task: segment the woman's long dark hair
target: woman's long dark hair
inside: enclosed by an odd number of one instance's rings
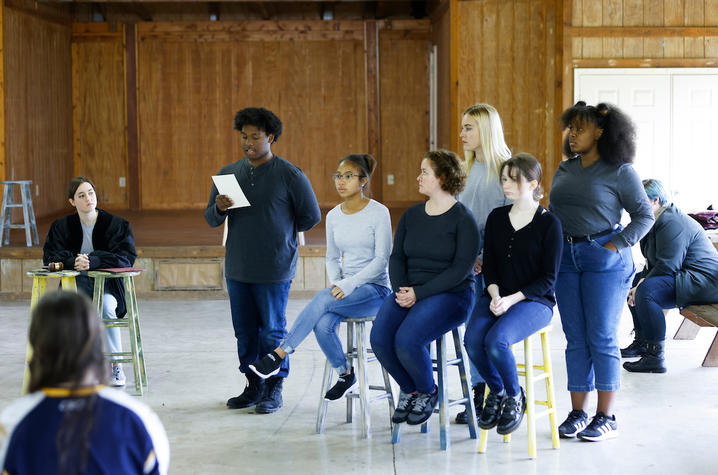
[[[32,313],[29,337],[34,353],[29,363],[30,371],[29,391],[33,392],[48,387],[67,387],[71,395],[63,404],[63,420],[57,435],[58,474],[83,472],[87,463],[89,447],[89,434],[94,426],[97,397],[95,393],[86,394],[79,390],[88,376],[94,376],[97,382],[106,382],[107,364],[103,355],[103,328],[92,303],[84,296],[71,292],[56,292],[46,294],[38,303]]]
[[[580,100],[573,106],[562,113],[560,120],[563,129],[574,123],[582,124],[589,123],[594,124],[603,131],[597,142],[598,152],[601,159],[615,165],[620,165],[626,163],[633,163],[635,155],[635,127],[631,119],[623,112],[615,106],[605,103],[601,103],[593,107]],[[563,141],[563,151],[566,156],[572,158],[577,155],[570,150],[568,134]]]

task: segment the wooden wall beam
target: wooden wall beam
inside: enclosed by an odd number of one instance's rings
[[[595,58],[577,59],[572,60],[572,64],[573,68],[649,68],[653,67],[670,68],[695,67],[718,67],[718,58],[647,58],[625,59]]]
[[[459,50],[460,46],[459,15],[458,0],[450,0],[449,8],[450,36],[449,46],[450,52],[450,63],[449,67],[450,83],[450,140],[449,149],[454,149],[458,147],[460,122],[459,113]]]
[[[367,144],[368,153],[377,158],[377,167],[374,173],[375,180],[372,186],[372,191],[375,198],[381,201],[384,182],[381,152],[380,94],[379,72],[379,30],[376,20],[367,20],[364,25],[365,86],[366,96]]]
[[[5,75],[4,66],[5,60],[4,37],[4,9],[0,1],[0,180],[5,180],[9,178],[6,175],[6,142],[5,137],[6,133],[5,122]],[[0,236],[0,240],[4,237]]]
[[[652,38],[675,37],[691,37],[689,38],[718,36],[718,27],[575,27],[571,26],[565,29],[565,34],[569,37],[598,38],[612,38],[629,37]]]
[[[70,10],[65,2],[61,6],[56,3],[51,5],[43,5],[36,2],[33,3],[22,0],[3,0],[2,4],[6,7],[30,15],[37,17],[49,22],[65,25],[69,25],[73,22]]]
[[[126,183],[129,193],[129,206],[131,210],[140,210],[140,191],[141,187],[139,167],[139,136],[137,88],[137,75],[136,24],[128,23],[125,27],[125,55],[126,95],[127,153],[128,175]]]

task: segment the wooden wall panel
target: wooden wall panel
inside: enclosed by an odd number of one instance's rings
[[[513,153],[523,151],[535,155],[545,168],[545,175],[550,177],[560,157],[556,157],[560,136],[557,126],[556,95],[561,92],[556,57],[562,43],[556,33],[556,25],[559,17],[557,9],[562,8],[562,3],[551,0],[505,0],[459,1],[460,35],[459,72],[459,109],[478,102],[490,103],[496,107],[503,121],[506,140]]]
[[[68,207],[65,195],[65,187],[72,174],[72,142],[71,29],[69,25],[53,22],[23,11],[5,6],[4,13],[5,114],[10,119],[5,123],[6,145],[6,167],[5,176],[9,179],[33,179],[33,200],[36,217],[50,215]]]
[[[429,150],[429,120],[428,37],[418,39],[400,38],[383,30],[380,33],[379,47],[380,69],[381,141],[382,170],[384,175],[382,193],[384,203],[405,203],[423,200],[423,195],[419,194],[416,180],[423,155]],[[388,185],[386,179],[387,174],[394,174],[394,185]]]
[[[90,34],[76,34],[73,38],[72,50],[73,88],[74,175],[89,176],[97,185],[99,205],[108,208],[127,208],[129,204],[128,190],[136,185],[128,175],[125,117],[125,57],[122,28],[116,33],[99,32],[97,36]],[[126,186],[120,187],[120,177],[124,178]]]
[[[453,111],[451,105],[451,96],[450,92],[451,86],[450,69],[451,51],[450,11],[446,0],[446,6],[439,12],[432,19],[432,43],[437,46],[437,148],[460,151],[457,144],[452,142],[452,131],[451,127]]]
[[[321,204],[330,205],[339,201],[329,177],[339,158],[349,153],[366,151],[366,126],[363,43],[357,40],[295,41],[227,41],[219,34],[217,39],[185,28],[179,35],[156,33],[157,24],[139,24],[138,80],[140,129],[141,207],[146,210],[205,206],[211,184],[210,177],[223,166],[242,157],[237,132],[232,130],[234,113],[242,107],[262,106],[274,111],[284,123],[284,131],[273,151],[302,168],[309,177]],[[172,25],[159,25],[169,31]]]

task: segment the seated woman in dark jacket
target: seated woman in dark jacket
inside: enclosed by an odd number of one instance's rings
[[[105,268],[131,267],[137,257],[132,230],[128,222],[122,218],[96,208],[97,200],[94,185],[90,179],[80,176],[71,180],[67,188],[67,193],[70,204],[76,208],[77,212],[56,220],[51,226],[45,242],[43,260],[46,265],[52,262],[61,262],[64,268],[83,272],[76,279],[78,289],[90,297],[93,296],[94,280],[86,275],[86,271]],[[126,312],[124,289],[120,279],[107,279],[103,298],[103,318],[115,318],[124,316]],[[111,352],[121,352],[120,328],[107,328],[107,349]],[[111,385],[116,386],[125,386],[125,377],[121,364],[116,363],[112,365]]]
[[[622,367],[631,372],[663,373],[667,371],[664,362],[664,344],[666,327],[663,309],[680,308],[693,304],[718,302],[718,253],[699,224],[670,203],[668,195],[660,181],[651,179],[642,181],[656,218],[653,228],[640,242],[641,253],[646,257],[646,265],[643,271],[637,275],[628,296],[629,308],[634,320],[635,340],[631,345],[621,351],[623,357],[642,357],[637,362],[625,362]]]

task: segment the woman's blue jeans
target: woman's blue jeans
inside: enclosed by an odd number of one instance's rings
[[[378,360],[399,385],[404,394],[416,391],[424,393],[431,393],[435,386],[431,359],[427,345],[462,324],[465,320],[474,303],[474,289],[470,287],[460,291],[435,294],[418,301],[411,308],[403,308],[396,303],[394,293],[387,297],[379,310],[371,332],[371,346]]]
[[[663,310],[677,307],[676,297],[675,280],[674,276],[662,275],[645,279],[637,288],[634,296],[635,306],[629,306],[633,319],[636,339],[653,343],[665,341],[666,323]]]
[[[617,252],[601,247],[614,236],[617,231],[588,242],[564,242],[562,258],[556,284],[556,296],[563,329],[567,340],[566,357],[568,388],[570,392],[613,391],[620,389],[620,350],[618,344],[617,330],[635,269],[630,247]]]
[[[481,313],[481,311],[477,309],[478,303],[480,298],[484,293],[485,288],[483,274],[481,273],[475,275],[475,290],[476,302],[472,310],[469,314],[466,321],[467,328],[469,327],[471,320],[475,318],[476,312]],[[474,362],[469,361],[468,366],[469,366],[470,380],[472,386],[475,386],[480,383],[485,382],[479,371],[473,363]]]
[[[478,370],[492,393],[499,393],[505,388],[508,395],[519,395],[520,389],[515,359],[511,349],[512,345],[523,340],[550,323],[553,314],[552,309],[541,303],[525,300],[514,305],[503,315],[496,317],[489,309],[491,298],[484,295],[477,300],[465,334],[464,341],[467,352],[472,363]]]
[[[309,334],[313,330],[319,345],[333,368],[340,374],[344,373],[350,369],[336,329],[343,319],[347,317],[362,317],[375,315],[387,295],[391,293],[390,288],[370,283],[359,286],[350,294],[343,299],[336,300],[331,294],[331,288],[324,289],[317,293],[298,316],[288,334],[279,346],[288,353],[293,353],[299,345]]]

